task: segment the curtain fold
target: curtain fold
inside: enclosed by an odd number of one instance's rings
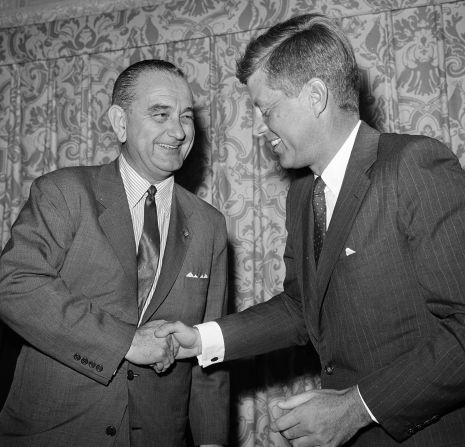
[[[285,201],[291,174],[281,169],[266,142],[254,136],[252,105],[246,89],[235,78],[235,62],[251,38],[276,22],[309,11],[324,12],[340,22],[354,47],[362,78],[361,117],[379,130],[429,135],[446,143],[465,165],[465,6],[464,1],[362,0],[354,6],[349,2],[314,0],[284,0],[272,3],[244,0],[217,2],[210,0],[156,3],[143,7],[105,13],[0,29],[0,247],[8,240],[10,228],[28,195],[30,184],[39,175],[65,166],[107,163],[118,155],[118,144],[106,115],[115,78],[129,63],[148,58],[164,58],[183,68],[194,91],[196,120],[196,140],[194,149],[177,177],[179,182],[219,209],[226,216],[230,245],[230,311],[235,312],[267,300],[280,291],[285,272],[282,257],[285,241]],[[276,401],[293,393],[319,386],[319,360],[310,346],[232,362],[233,401],[232,446],[287,446],[285,439],[270,431],[270,420],[278,414]]]

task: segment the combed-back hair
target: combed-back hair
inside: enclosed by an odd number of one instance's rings
[[[312,78],[319,78],[325,83],[333,95],[338,106],[342,109],[349,111],[358,112],[359,106],[359,73],[352,46],[343,32],[332,19],[320,14],[304,14],[275,25],[249,43],[242,58],[238,61],[236,75],[241,83],[246,84],[250,76],[260,69],[266,74],[268,86],[273,89],[278,89],[282,91],[288,96],[297,96],[305,84]]]
[[[112,96],[112,104],[118,105],[128,111],[135,97],[136,84],[140,75],[146,72],[161,72],[173,75],[185,79],[184,72],[173,64],[167,61],[156,59],[150,59],[137,62],[128,67],[119,75],[114,84]]]

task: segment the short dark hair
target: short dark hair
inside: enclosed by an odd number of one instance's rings
[[[342,109],[349,111],[358,112],[359,104],[359,73],[352,46],[343,32],[330,18],[320,14],[304,14],[275,25],[249,43],[242,58],[238,61],[236,75],[241,83],[246,84],[250,76],[260,68],[266,75],[270,88],[282,90],[287,96],[297,96],[305,84],[313,77],[319,78],[325,83],[332,93],[338,106]]]
[[[119,75],[114,84],[112,96],[112,105],[115,104],[120,106],[125,110],[129,109],[135,97],[135,90],[138,79],[141,74],[149,71],[156,72],[161,72],[168,73],[181,78],[185,79],[184,73],[177,67],[168,61],[156,59],[150,59],[137,62],[128,67]]]

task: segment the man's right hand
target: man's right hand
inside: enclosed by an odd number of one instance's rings
[[[175,360],[176,348],[171,336],[163,337],[155,336],[155,330],[162,324],[166,322],[163,319],[156,321],[151,321],[140,327],[136,331],[130,348],[125,357],[126,359],[135,364],[144,365],[157,365],[157,372],[166,371]]]
[[[155,337],[167,337],[171,334],[179,345],[179,349],[176,355],[176,359],[181,359],[193,357],[200,355],[202,351],[202,345],[199,331],[195,328],[188,326],[178,320],[177,322],[167,322],[159,326],[155,331]]]

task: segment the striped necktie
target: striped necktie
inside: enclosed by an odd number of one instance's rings
[[[139,244],[137,259],[138,265],[138,301],[139,315],[141,314],[153,284],[159,260],[160,252],[160,236],[158,224],[157,211],[155,199],[156,189],[152,184],[148,189],[144,207],[144,218],[143,229]]]

